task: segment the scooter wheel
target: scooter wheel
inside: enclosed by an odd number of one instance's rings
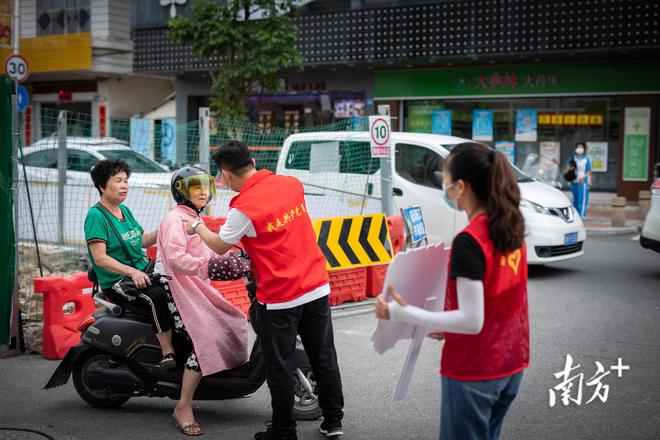
[[[317,386],[312,369],[310,368],[300,368],[300,370],[312,387],[313,393],[310,394],[303,385],[297,373],[294,373],[294,382],[295,386],[294,391],[294,404],[293,415],[296,420],[316,420],[322,415],[322,411],[320,407],[316,390]]]
[[[108,368],[110,364],[110,355],[94,350],[89,350],[81,355],[73,367],[72,374],[73,381],[76,391],[83,400],[93,407],[102,408],[114,408],[119,407],[128,401],[131,396],[113,396],[109,391],[93,389],[86,384],[84,379],[87,371],[96,368]]]

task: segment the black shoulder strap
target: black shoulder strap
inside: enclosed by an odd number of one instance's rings
[[[125,243],[121,236],[118,232],[113,223],[108,213],[102,208],[97,204],[95,206],[106,218],[111,228],[118,239],[126,255],[131,262],[134,267],[137,267],[137,265],[131,256]]]

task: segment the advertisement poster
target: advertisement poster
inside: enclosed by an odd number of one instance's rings
[[[587,146],[588,156],[590,158],[592,165],[592,172],[607,172],[608,158],[608,142],[587,142]]]
[[[550,141],[545,141],[540,143],[540,157],[539,161],[540,169],[547,171],[552,170],[555,166],[559,166],[560,162],[560,142]]]
[[[451,136],[452,111],[451,110],[436,110],[432,112],[432,133],[435,134]]]
[[[167,162],[173,166],[176,162],[176,119],[163,119],[161,122],[161,153],[163,162]]]
[[[515,163],[515,143],[510,141],[495,141],[495,150],[502,152],[506,156],[510,163]]]
[[[478,141],[493,141],[494,121],[494,115],[492,110],[475,109],[473,112],[473,124],[472,139]]]
[[[516,121],[515,142],[537,142],[538,115],[538,111],[535,109],[521,109],[516,111]]]
[[[132,118],[130,124],[130,147],[136,152],[147,157],[153,158],[152,142],[153,140],[153,121],[148,119],[144,119]]]
[[[649,138],[650,128],[650,107],[626,107],[625,112],[624,157],[623,168],[623,181],[648,181]]]

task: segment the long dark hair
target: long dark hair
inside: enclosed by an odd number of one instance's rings
[[[496,250],[500,252],[508,252],[519,248],[523,245],[525,227],[523,217],[519,209],[520,201],[520,194],[516,178],[507,159],[502,153],[492,150],[485,145],[474,142],[466,142],[457,145],[451,152],[448,158],[447,167],[453,181],[462,180],[469,184],[478,199],[485,207],[489,217],[489,230],[490,236]]]

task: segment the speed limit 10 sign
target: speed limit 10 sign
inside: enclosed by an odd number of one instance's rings
[[[6,58],[5,63],[5,71],[8,76],[20,82],[23,82],[27,80],[29,76],[29,70],[27,62],[24,58],[19,55],[11,55]]]
[[[391,142],[390,144],[391,133],[390,116],[369,116],[369,124],[371,151],[372,157],[383,157],[388,158],[391,154]]]

